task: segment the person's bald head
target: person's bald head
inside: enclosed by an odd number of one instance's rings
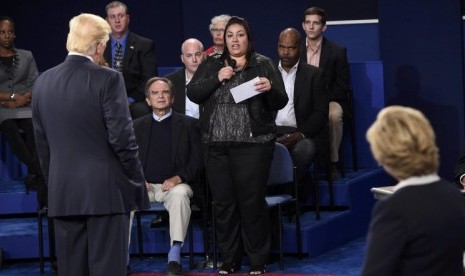
[[[279,37],[280,41],[284,36],[288,36],[293,39],[295,39],[297,44],[300,45],[301,41],[301,35],[299,31],[295,28],[287,28],[282,31],[281,32]]]
[[[182,54],[181,55],[181,59],[187,70],[189,74],[194,74],[204,57],[204,48],[202,43],[197,39],[193,38],[189,38],[182,43],[181,50]]]
[[[281,32],[279,36],[278,49],[278,53],[280,61],[282,68],[288,72],[298,61],[300,56],[300,48],[301,38],[300,34],[298,30],[294,28],[287,28]]]

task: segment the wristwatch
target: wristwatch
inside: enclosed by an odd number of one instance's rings
[[[14,101],[15,99],[16,94],[12,93],[10,97],[10,101]]]

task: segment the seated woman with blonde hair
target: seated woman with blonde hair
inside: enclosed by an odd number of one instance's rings
[[[437,175],[439,164],[439,150],[435,143],[435,134],[429,122],[421,112],[412,108],[397,106],[391,106],[383,109],[378,115],[376,120],[368,130],[366,136],[375,159],[384,169],[389,174],[400,182],[394,187],[394,193],[385,199],[378,201],[373,210],[368,236],[367,250],[362,275],[463,275],[464,271],[462,259],[465,248],[465,202],[457,188]]]

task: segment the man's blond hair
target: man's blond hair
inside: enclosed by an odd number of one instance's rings
[[[109,38],[109,34],[111,33],[111,29],[108,23],[102,18],[96,15],[84,13],[72,18],[69,23],[69,27],[70,29],[68,34],[66,46],[68,51],[72,51],[86,55],[92,55],[95,51],[97,44],[106,44]]]

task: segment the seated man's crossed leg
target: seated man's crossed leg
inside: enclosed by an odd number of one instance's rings
[[[181,251],[189,225],[191,212],[190,203],[190,199],[193,195],[193,192],[190,186],[186,184],[179,184],[166,191],[162,189],[162,184],[153,184],[149,183],[147,188],[150,202],[158,202],[163,203],[169,214],[169,227],[171,248],[168,254],[168,272],[177,272],[179,266],[179,274],[181,274],[181,259],[180,255]],[[172,273],[176,275],[178,273]]]

